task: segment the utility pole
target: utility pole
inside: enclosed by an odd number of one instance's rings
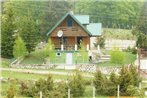
[[[120,94],[119,95],[120,91],[120,85],[118,85],[117,88],[117,98],[119,98]]]

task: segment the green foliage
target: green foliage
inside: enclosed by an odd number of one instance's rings
[[[49,92],[53,90],[53,86],[54,86],[53,80],[51,75],[49,75],[47,79],[48,80],[40,79],[39,80],[34,83],[36,84],[31,84],[27,87],[29,87],[26,91],[27,93],[26,94],[33,97],[38,96],[39,96],[39,92],[42,91],[43,95],[43,98],[47,98],[49,96]]]
[[[127,90],[128,86],[133,85],[131,86],[138,87],[139,83],[141,80],[141,79],[138,74],[136,66],[135,68],[134,65],[130,65],[130,68],[123,66],[120,72],[119,82],[120,86],[120,89],[121,95],[129,95],[131,94],[127,92]]]
[[[67,84],[63,81],[58,83],[57,83],[55,87],[54,86],[54,90],[50,92],[50,96],[48,97],[53,98],[67,98],[67,94],[68,88]]]
[[[51,39],[49,37],[48,42],[45,48],[45,53],[47,57],[49,57],[50,62],[51,62],[55,59],[56,55],[56,52],[53,44],[52,43]]]
[[[71,80],[69,80],[69,87],[71,91],[71,93],[73,96],[74,97],[78,97],[83,95],[85,90],[85,82],[81,74],[77,71],[76,70],[75,76],[74,74]]]
[[[13,54],[16,59],[20,57],[24,57],[27,53],[27,51],[24,41],[20,38],[22,37],[18,36],[15,41],[15,43],[13,47]]]
[[[143,4],[143,2],[130,2],[130,0],[119,0],[117,3],[116,0],[84,0],[78,0],[80,1],[76,2],[76,13],[83,14],[89,14],[92,22],[101,22],[103,25],[103,27],[114,28],[130,28],[136,24],[136,19],[140,16],[140,12]]]
[[[137,68],[132,65],[131,64],[129,68],[124,66],[122,68],[119,75],[117,75],[114,73],[113,72],[111,73],[109,78],[107,78],[103,73],[102,75],[101,71],[97,71],[95,74],[93,82],[96,89],[97,94],[102,95],[116,96],[117,92],[117,85],[120,85],[120,95],[123,96],[128,96],[132,95],[132,96],[136,94],[136,96],[142,96],[143,91],[138,89],[138,85],[141,80],[137,72]]]
[[[137,52],[137,50],[134,46],[133,48],[129,47],[124,51],[129,52],[133,53],[131,54],[136,54]]]
[[[98,70],[95,74],[94,77],[95,77],[93,82],[96,89],[97,94],[102,94],[104,90],[103,91],[104,85],[104,80],[105,82],[103,74],[102,75],[101,71]]]
[[[129,85],[127,88],[127,93],[131,96],[138,96],[140,98],[144,98],[144,91],[139,89],[139,88],[136,87],[132,85]]]
[[[124,63],[124,59],[125,57],[124,53],[117,48],[115,48],[111,50],[110,53],[111,57],[110,60],[112,63],[119,64],[123,64]]]
[[[105,46],[105,37],[103,36],[99,36],[101,37],[97,37],[96,42],[95,44],[94,42],[95,47],[99,46],[98,45],[102,48],[106,47]]]
[[[117,83],[114,83],[118,80],[115,80],[111,81],[111,79],[113,78],[114,80],[114,78],[117,79],[113,74],[113,76],[109,76],[112,77],[112,78],[110,79],[109,79],[104,75],[100,72],[102,71],[98,71],[95,73],[95,77],[93,81],[94,85],[96,89],[96,93],[99,95],[110,95],[108,96],[116,95],[116,91]]]
[[[141,14],[137,24],[135,28],[132,33],[136,35],[137,37],[137,42],[136,43],[137,47],[142,48],[147,48],[147,42],[146,44],[147,40],[147,23],[145,17],[147,17],[147,2],[144,1],[144,6],[142,8]]]
[[[16,89],[13,84],[10,84],[10,85],[7,91],[7,98],[15,98],[16,94]]]
[[[79,51],[81,56],[83,60],[83,62],[84,64],[84,61],[88,61],[88,52],[86,51],[86,47],[85,47],[83,42],[81,42],[80,45],[80,50]]]
[[[26,16],[23,17],[21,23],[22,21],[22,24],[20,28],[20,30],[22,38],[26,44],[27,51],[30,53],[35,50],[35,48],[39,40],[38,39],[38,33],[36,29],[36,24],[34,20],[33,19],[31,14],[27,14],[29,15],[25,17]]]
[[[15,17],[14,14],[13,8],[11,4],[11,2],[7,2],[3,4],[4,9],[3,7],[2,20],[2,24],[1,39],[1,53],[2,57],[11,58],[13,57],[13,47],[15,38],[14,36],[15,32],[14,32],[16,29],[16,25],[14,21],[15,18],[13,17]]]

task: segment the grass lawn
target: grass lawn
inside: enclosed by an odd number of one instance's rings
[[[45,74],[40,74],[26,73],[15,72],[9,71],[2,71],[1,74],[2,77],[5,78],[10,78],[22,80],[37,80],[41,78],[47,78],[48,74],[44,75]],[[55,79],[67,79],[68,77],[69,76],[63,75],[56,75],[52,74],[54,80]]]
[[[20,63],[25,64],[43,64],[44,62],[44,58],[45,58],[43,54],[44,54],[42,50],[37,50],[33,52],[29,55],[24,58],[24,60]],[[61,51],[61,56],[56,56],[56,58],[52,60],[51,61],[52,64],[65,64],[66,62],[66,52],[68,51],[63,51],[62,53]],[[78,57],[78,52],[72,52],[73,54],[73,62],[74,64],[79,63],[88,63],[89,62],[88,59],[83,60],[83,58],[79,56]],[[88,53],[87,51],[87,55],[88,57]]]
[[[125,56],[124,63],[122,64],[118,64],[112,63],[109,61],[98,63],[97,62],[97,66],[106,67],[119,67],[125,64],[130,64],[135,62],[136,58],[136,54],[133,54],[129,52],[124,52]]]
[[[1,62],[1,67],[6,68],[8,68],[11,62],[11,60],[9,59],[1,58],[2,64]]]
[[[44,55],[42,54],[44,54],[42,50],[38,50],[31,53],[31,54],[25,57],[21,63],[24,64],[43,64],[44,60]]]

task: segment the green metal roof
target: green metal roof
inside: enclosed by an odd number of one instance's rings
[[[87,26],[88,31],[93,35],[91,36],[100,36],[102,31],[102,24],[100,23],[91,23],[88,25]]]
[[[74,17],[71,13],[67,13],[64,17],[63,15],[63,19],[62,17],[61,20],[57,22],[57,23],[47,34],[48,37],[50,33],[51,34],[52,31],[56,29],[59,24],[68,16],[70,16],[83,28],[90,37],[91,35],[91,33],[86,29],[88,28],[86,28]]]
[[[89,15],[74,15],[75,18],[82,24],[89,24]]]

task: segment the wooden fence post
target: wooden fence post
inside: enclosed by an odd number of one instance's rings
[[[117,88],[117,98],[119,98],[120,94],[120,85],[118,85]]]
[[[95,98],[95,87],[93,85],[93,98]]]
[[[70,89],[68,89],[68,98],[70,98]]]
[[[42,91],[40,91],[40,98],[42,98]]]

